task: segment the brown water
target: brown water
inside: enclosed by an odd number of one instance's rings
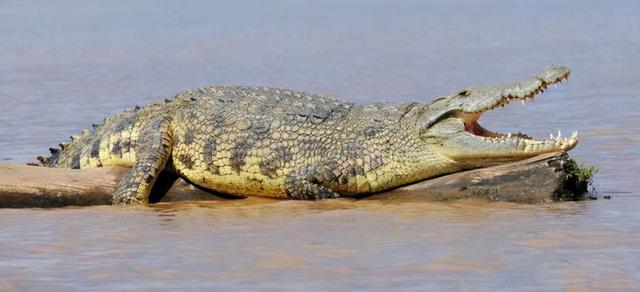
[[[336,95],[355,102],[429,100],[467,86],[519,80],[553,63],[572,67],[570,82],[549,91],[524,108],[517,104],[489,113],[481,121],[490,128],[501,131],[522,130],[539,137],[550,132],[580,130],[581,142],[571,154],[581,161],[601,167],[595,182],[601,199],[572,203],[541,205],[470,202],[453,203],[350,201],[303,202],[256,200],[168,204],[131,208],[101,207],[52,209],[0,209],[0,289],[110,289],[301,288],[353,290],[399,288],[445,290],[640,290],[640,135],[637,130],[640,123],[640,3],[629,1],[505,1],[321,1],[236,1],[209,3],[182,0],[173,4],[153,1],[55,1],[0,1],[0,160],[22,163],[107,115],[187,89],[210,84],[271,85]]]

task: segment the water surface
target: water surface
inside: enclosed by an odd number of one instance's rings
[[[334,95],[359,103],[374,101],[427,101],[471,85],[508,82],[526,78],[549,64],[567,65],[573,69],[569,82],[550,90],[527,106],[513,105],[484,115],[482,124],[499,131],[523,131],[542,138],[550,132],[580,130],[581,142],[571,154],[580,161],[600,167],[596,182],[601,200],[533,206],[502,203],[464,202],[451,203],[342,201],[300,202],[261,200],[165,204],[133,208],[101,207],[52,209],[0,209],[0,289],[54,289],[251,288],[382,289],[386,288],[568,290],[640,290],[640,198],[638,172],[640,165],[640,58],[636,57],[640,47],[640,5],[633,1],[455,1],[218,1],[177,1],[173,3],[150,1],[0,1],[0,160],[22,164],[108,115],[195,87],[216,84],[271,85]]]

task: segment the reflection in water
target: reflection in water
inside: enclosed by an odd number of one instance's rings
[[[336,200],[317,202],[281,201],[256,198],[228,201],[163,203],[151,206],[0,210],[0,290],[156,289],[267,288],[365,289],[414,288],[437,290],[510,289],[529,286],[531,290],[640,290],[640,206],[637,171],[640,167],[640,139],[636,125],[640,124],[638,37],[637,1],[539,1],[507,6],[504,1],[391,2],[323,1],[309,2],[283,1],[266,5],[259,1],[199,3],[195,0],[175,4],[146,1],[112,1],[107,5],[70,1],[18,1],[2,3],[0,19],[0,160],[23,163],[91,123],[126,108],[197,86],[213,84],[269,85],[337,95],[357,102],[427,100],[473,85],[520,80],[550,63],[569,65],[574,71],[568,83],[545,93],[525,108],[514,105],[487,113],[482,125],[501,132],[523,131],[543,138],[550,132],[580,130],[582,142],[572,153],[578,159],[600,167],[595,186],[613,199],[542,205],[523,205],[469,201],[442,203],[410,201]]]

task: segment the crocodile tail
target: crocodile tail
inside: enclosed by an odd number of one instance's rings
[[[50,156],[38,156],[37,159],[39,163],[37,165],[48,167],[64,167],[79,168],[79,164],[77,167],[73,165],[68,161],[68,157],[73,157],[77,153],[81,151],[83,143],[89,137],[90,133],[88,130],[84,129],[80,136],[71,136],[69,142],[63,142],[59,144],[59,148],[49,148]],[[95,128],[100,125],[94,125],[94,129]]]
[[[96,166],[101,166],[99,154],[100,137],[105,134],[118,136],[122,129],[118,129],[130,127],[135,120],[134,116],[141,107],[136,106],[133,110],[128,110],[123,113],[108,117],[100,124],[92,124],[92,130],[83,129],[80,135],[71,136],[69,141],[65,142],[59,144],[59,148],[49,148],[50,156],[38,156],[39,165],[47,167],[57,167],[78,169],[83,165],[87,166],[87,163],[92,163]]]
[[[61,147],[62,148],[49,148],[50,154],[49,156],[38,156],[37,159],[40,163],[40,165],[48,167],[51,167],[55,165],[58,160],[60,156],[60,153],[65,150]]]

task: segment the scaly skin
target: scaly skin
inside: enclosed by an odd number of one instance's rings
[[[52,149],[52,156],[39,159],[45,167],[88,168],[115,165],[131,167],[113,193],[113,204],[148,203],[152,192],[154,198],[160,197],[178,176],[202,188],[235,196],[261,196],[298,199],[325,199],[343,196],[362,196],[444,174],[522,159],[548,152],[571,150],[577,143],[577,135],[567,139],[536,140],[523,134],[510,136],[491,132],[481,127],[476,121],[483,112],[518,98],[524,100],[568,76],[569,68],[550,66],[541,74],[519,83],[470,88],[430,103],[389,104],[381,103],[358,105],[328,97],[281,89],[228,86],[203,88],[107,118],[102,125],[94,125],[94,131],[73,138],[71,143],[61,144],[62,150]]]

